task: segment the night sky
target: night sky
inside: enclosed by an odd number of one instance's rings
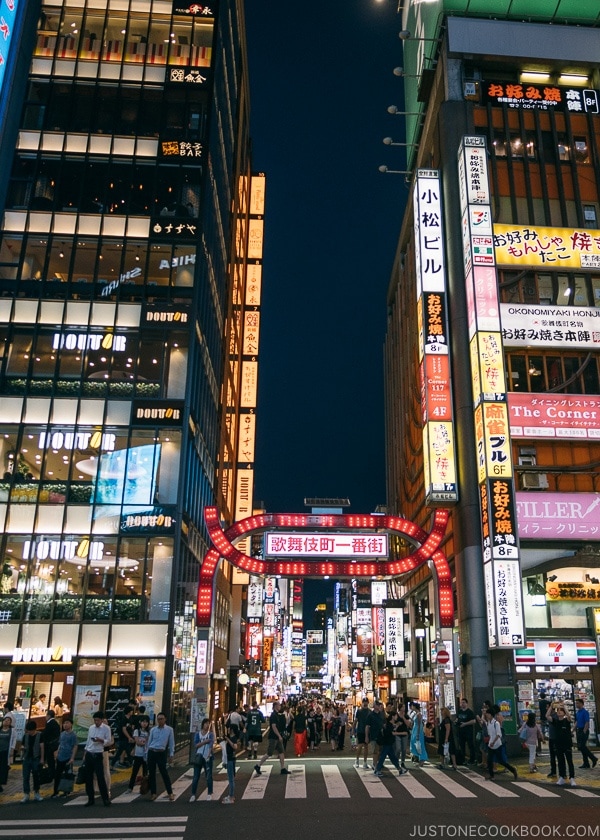
[[[395,0],[326,0],[320,4],[245,0],[250,73],[253,167],[267,175],[267,192],[257,422],[255,500],[264,502],[269,512],[302,512],[304,497],[348,497],[352,504],[350,512],[370,512],[385,501],[383,356],[386,316],[386,296],[407,190],[403,175],[381,174],[377,168],[406,169],[404,148],[383,146],[382,139],[404,140],[402,117],[388,115],[388,105],[401,105],[402,82],[391,71],[402,63],[401,24]]]

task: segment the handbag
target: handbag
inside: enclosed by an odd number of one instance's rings
[[[78,769],[75,780],[75,784],[81,785],[85,784],[87,780],[87,771],[85,763],[82,763]]]
[[[528,734],[525,728],[523,728],[519,733],[519,737],[522,742],[526,742]]]
[[[69,771],[65,771],[60,778],[58,788],[59,792],[62,792],[67,794],[72,792],[74,786],[75,776],[73,772]]]
[[[140,793],[142,796],[148,794],[150,786],[149,785],[149,775],[143,775],[140,784]]]

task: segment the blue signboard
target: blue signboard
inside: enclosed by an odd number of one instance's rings
[[[0,0],[0,94],[1,94],[5,75],[10,59],[11,44],[19,0]]]

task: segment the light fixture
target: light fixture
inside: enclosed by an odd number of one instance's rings
[[[412,171],[402,170],[390,170],[386,165],[382,165],[378,167],[379,172],[390,174],[402,174],[408,176],[412,176]]]
[[[588,75],[578,74],[562,73],[558,79],[558,84],[565,85],[584,85],[588,83]]]
[[[564,296],[567,297],[569,297],[572,291],[573,290],[569,287],[567,287],[564,292]]]
[[[387,111],[388,113],[393,115],[410,116],[422,116],[422,112],[406,112],[400,111],[398,107],[394,105],[390,105],[392,106],[388,106]]]
[[[421,78],[417,75],[407,74],[403,67],[398,67],[393,68],[393,74],[398,77],[413,78]]]
[[[432,38],[416,37],[408,30],[401,30],[398,36],[401,41],[405,42],[409,40],[424,41],[439,43],[441,42],[441,38]]]
[[[135,257],[135,261],[138,262],[140,261],[140,258],[139,253],[136,253]]]
[[[402,146],[406,147],[410,146],[415,147],[419,145],[417,143],[405,142],[399,142],[393,141],[392,137],[385,137],[382,142],[386,145],[390,146]]]
[[[521,82],[538,83],[547,83],[551,81],[551,76],[548,72],[536,71],[522,71],[519,78]]]

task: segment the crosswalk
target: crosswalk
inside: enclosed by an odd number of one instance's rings
[[[151,824],[145,822],[141,825],[123,825],[123,818],[84,819],[78,820],[69,815],[67,819],[22,819],[11,825],[8,821],[0,825],[0,838],[9,838],[13,840],[18,836],[18,840],[43,837],[62,839],[67,837],[71,840],[123,840],[157,840],[162,837],[166,840],[184,840],[188,816],[154,817]]]
[[[329,799],[354,799],[361,796],[370,799],[389,799],[401,797],[418,800],[450,797],[457,800],[474,799],[490,796],[500,800],[572,798],[600,798],[600,794],[584,788],[558,787],[521,779],[514,781],[507,775],[500,780],[488,781],[479,773],[462,768],[457,772],[442,771],[436,767],[420,767],[400,777],[395,770],[378,777],[371,771],[343,762],[315,764],[311,766],[298,762],[288,762],[289,775],[280,778],[278,763],[264,764],[260,775],[255,774],[251,765],[243,762],[236,767],[236,801],[258,801],[272,796],[292,800],[303,800],[315,797]],[[173,782],[173,793],[176,800],[186,801],[190,797],[193,771],[189,770]],[[214,776],[212,801],[218,801],[227,793],[228,785],[225,771],[217,771]],[[127,805],[140,799],[139,788],[132,792],[126,791],[113,797],[113,805]],[[64,803],[66,808],[85,804],[87,796],[75,796]],[[196,801],[200,803],[208,801],[204,777]],[[157,804],[171,803],[164,791],[156,799]]]

